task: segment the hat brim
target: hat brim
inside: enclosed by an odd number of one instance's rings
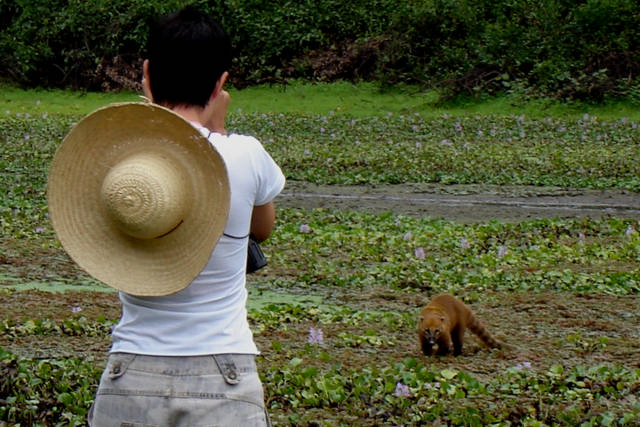
[[[188,122],[171,110],[149,103],[124,103],[111,105],[95,111],[81,120],[64,139],[56,153],[49,172],[47,194],[49,213],[54,229],[65,250],[76,263],[94,278],[121,291],[138,296],[158,296],[171,294],[186,288],[204,267],[223,232],[228,216],[230,193],[227,173],[223,159],[205,137]],[[167,234],[153,239],[139,239],[122,232],[108,215],[101,199],[101,186],[110,169],[128,156],[146,152],[161,153],[172,161],[178,162],[186,173],[185,189],[187,196],[184,217],[180,225]]]

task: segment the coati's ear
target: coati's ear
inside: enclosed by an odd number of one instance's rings
[[[441,319],[442,322],[444,322],[446,318],[444,317],[446,316],[442,316]]]

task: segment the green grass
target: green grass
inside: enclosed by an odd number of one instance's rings
[[[34,116],[45,114],[60,114],[85,115],[96,109],[115,102],[128,102],[141,100],[138,95],[131,93],[88,93],[57,90],[49,90],[35,89],[25,90],[8,86],[0,86],[0,117],[8,115],[27,114]]]
[[[536,118],[552,116],[556,118],[577,118],[585,114],[596,116],[604,120],[613,120],[625,117],[633,121],[640,121],[640,109],[630,103],[618,102],[602,105],[597,105],[536,100],[524,102],[517,98],[509,97],[492,98],[480,101],[471,99],[461,99],[443,105],[437,102],[438,94],[432,91],[422,91],[415,87],[405,86],[382,88],[378,85],[369,83],[354,84],[346,82],[316,84],[293,81],[286,85],[280,84],[251,87],[240,90],[229,88],[232,97],[231,112],[240,110],[246,113],[297,113],[317,115],[337,114],[358,117],[383,116],[390,114],[412,114],[417,113],[426,118],[448,114],[453,116],[484,115],[488,114],[501,116],[524,115]],[[25,90],[5,85],[0,87],[0,113],[56,114],[86,114],[109,103],[139,101],[139,95],[131,92],[115,93],[92,93],[35,89]]]

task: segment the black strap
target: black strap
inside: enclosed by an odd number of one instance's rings
[[[250,236],[250,234],[248,234],[244,236],[238,237],[240,236],[235,236],[225,233],[223,233],[223,235],[230,238],[235,239],[241,240],[246,238]]]

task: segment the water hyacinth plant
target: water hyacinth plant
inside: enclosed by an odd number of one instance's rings
[[[248,317],[261,353],[257,360],[264,383],[267,408],[275,426],[507,425],[636,425],[640,415],[640,385],[637,295],[640,291],[640,222],[635,218],[604,216],[600,218],[535,218],[513,224],[490,220],[468,223],[391,212],[380,214],[299,207],[280,208],[275,234],[262,245],[270,265],[248,279],[249,299]],[[640,191],[638,124],[626,119],[602,120],[593,115],[540,118],[520,114],[422,115],[410,111],[370,116],[231,112],[229,129],[257,135],[281,165],[290,181],[335,184],[383,185],[404,183],[497,185],[600,189]],[[110,341],[109,333],[119,314],[117,295],[93,281],[66,257],[51,228],[46,206],[46,174],[55,149],[79,115],[59,114],[19,115],[10,111],[0,117],[0,305],[4,314],[0,327],[0,425],[84,425]],[[469,337],[461,357],[426,357],[419,352],[415,328],[416,315],[429,297],[444,291],[456,294],[473,308],[492,333],[516,347],[512,351],[488,350]]]

